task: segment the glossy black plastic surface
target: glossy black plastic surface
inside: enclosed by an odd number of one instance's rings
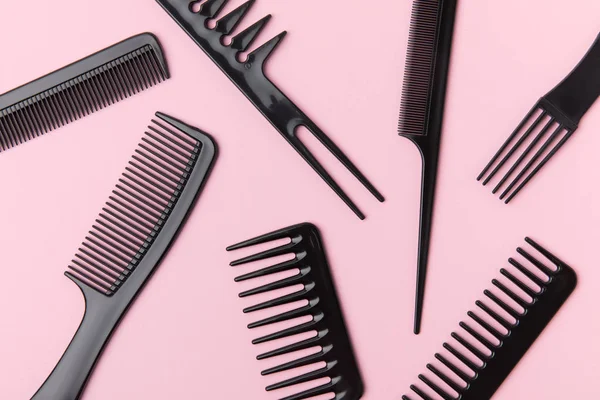
[[[399,134],[411,140],[419,148],[422,158],[422,185],[417,276],[414,329],[415,334],[420,333],[425,284],[433,216],[434,200],[447,85],[456,10],[458,0],[414,0],[411,25],[399,125]]]
[[[559,310],[576,287],[577,277],[574,271],[565,263],[527,237],[526,241],[539,254],[537,257],[523,248],[516,248],[524,262],[511,258],[509,262],[515,271],[519,271],[516,275],[505,269],[501,269],[501,273],[514,289],[494,278],[492,282],[500,296],[489,290],[485,290],[486,302],[477,301],[478,313],[469,312],[470,323],[460,322],[463,333],[452,333],[453,339],[460,344],[458,348],[448,343],[444,343],[444,349],[454,357],[448,358],[439,353],[434,356],[444,366],[443,370],[431,364],[427,365],[428,370],[446,384],[446,388],[437,384],[424,375],[419,375],[419,379],[445,400],[486,400],[491,398]],[[416,385],[410,388],[423,399],[428,400],[433,398]],[[490,323],[485,321],[494,321],[508,332],[501,332]],[[500,344],[492,343],[486,336],[494,337]],[[512,302],[524,309],[523,313],[508,302]],[[509,321],[501,313],[514,318],[516,322]],[[414,400],[415,398],[404,395],[403,400]],[[558,362],[549,355],[548,362]],[[484,353],[480,348],[489,350],[489,354]],[[458,396],[453,395],[449,389],[457,392]],[[553,264],[554,268],[549,268],[547,262]],[[545,258],[542,262],[539,255]],[[475,360],[482,361],[478,365]],[[535,285],[541,289],[535,290]],[[468,339],[464,339],[467,332]],[[484,314],[485,318],[478,316]]]
[[[499,198],[507,204],[513,199],[567,141],[577,129],[580,121],[600,95],[600,36],[599,34],[590,50],[573,71],[557,86],[542,98],[538,102],[517,127],[483,170],[478,177],[478,181],[483,179],[484,186],[491,181],[499,171],[521,148],[525,148],[513,164],[499,181],[491,193],[495,193],[504,188]],[[535,136],[526,147],[527,139],[535,132]],[[516,175],[505,188],[503,187],[516,172]],[[535,148],[539,149],[531,155]]]
[[[101,353],[115,329],[127,310],[164,257],[188,217],[212,167],[216,152],[215,144],[206,134],[162,113],[157,113],[158,120],[154,120],[106,204],[65,274],[79,286],[84,296],[86,307],[81,325],[61,359],[46,381],[34,396],[34,400],[78,400]]]
[[[238,60],[239,54],[247,50],[269,19],[270,15],[257,22],[233,37],[230,45],[223,45],[223,37],[232,34],[255,0],[248,1],[230,13],[219,18],[214,29],[209,28],[209,21],[217,18],[227,0],[209,0],[201,4],[198,11],[193,12],[199,1],[181,0],[156,0],[164,9],[245,95],[289,143],[351,209],[359,218],[364,219],[364,215],[301,141],[297,135],[297,128],[304,126],[329,150],[333,153],[336,157],[380,202],[385,199],[332,140],[278,88],[266,77],[263,70],[264,64],[287,33],[283,32],[249,54],[246,60],[242,62]]]
[[[130,38],[4,94],[0,96],[0,153],[92,113],[148,88],[169,78],[169,74],[162,50],[155,36],[145,33]]]
[[[290,239],[289,243],[231,262],[232,267],[293,253],[294,258],[238,277],[235,281],[240,282],[298,269],[298,273],[290,277],[243,292],[239,297],[245,297],[267,293],[299,285],[304,287],[288,295],[270,300],[245,309],[245,313],[256,312],[305,300],[307,305],[250,324],[248,328],[252,329],[302,317],[310,316],[313,320],[254,340],[252,344],[260,344],[303,333],[317,331],[316,336],[260,355],[256,358],[262,360],[320,346],[322,350],[311,355],[291,361],[264,371],[262,375],[269,375],[320,362],[327,363],[324,367],[267,387],[270,391],[326,377],[332,378],[329,383],[285,397],[285,400],[300,400],[335,392],[335,400],[357,400],[363,396],[363,384],[344,320],[318,229],[313,224],[305,223],[286,228],[231,246],[227,250],[232,251],[281,239]]]

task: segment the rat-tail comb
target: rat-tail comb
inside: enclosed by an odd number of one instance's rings
[[[162,50],[156,38],[152,34],[144,33],[130,38],[20,87],[0,95],[0,153],[77,120],[155,85],[169,78],[169,74]]]
[[[600,35],[598,35],[591,48],[574,70],[554,89],[542,97],[511,134],[477,178],[485,187],[511,159],[515,161],[494,186],[492,193],[500,193],[499,198],[507,204],[526,186],[572,136],[577,129],[581,120],[600,95]]]
[[[428,388],[428,392],[415,384],[410,387],[419,397],[402,396],[404,400],[413,400],[417,398],[428,400],[479,400],[490,399],[559,310],[576,287],[577,277],[575,273],[569,266],[531,239],[525,238],[526,242],[534,249],[536,254],[519,247],[517,252],[522,260],[509,258],[510,268],[499,270],[503,277],[499,280],[493,279],[494,289],[484,291],[486,301],[477,301],[478,312],[468,312],[470,323],[460,322],[461,333],[454,332],[451,336],[456,343],[444,343],[443,347],[448,354],[435,354],[439,366],[428,363],[427,367],[434,378],[419,374],[419,378]]]
[[[79,286],[84,295],[86,307],[84,317],[78,330],[58,364],[37,393],[33,396],[33,400],[74,400],[79,399],[95,365],[115,329],[131,304],[160,263],[173,242],[190,212],[207,178],[213,163],[216,149],[212,139],[199,130],[161,113],[157,113],[157,119],[153,120],[98,217],[70,264],[65,274]]]
[[[270,18],[270,14],[234,36],[229,45],[224,44],[223,38],[232,34],[255,1],[249,0],[228,14],[218,17],[228,0],[208,0],[204,2],[187,0],[156,0],[165,10],[223,72],[245,95],[301,156],[351,209],[359,218],[364,219],[364,215],[299,138],[297,134],[298,127],[306,127],[379,201],[384,202],[383,197],[334,142],[278,88],[265,76],[263,68],[266,61],[282,40],[286,32],[280,34],[249,54],[245,61],[239,61],[237,57],[248,49]],[[213,29],[209,25],[209,21],[216,19],[216,24]]]
[[[422,158],[422,180],[416,292],[414,326],[415,335],[420,333],[424,298],[425,283],[430,243],[438,165],[448,77],[455,19],[457,0],[414,0],[410,30],[399,124],[399,134],[413,142],[419,148]]]
[[[226,250],[231,251],[279,240],[288,239],[289,243],[245,257],[231,263],[232,267],[285,255],[294,255],[293,259],[285,261],[239,276],[235,280],[239,282],[269,277],[273,274],[298,271],[291,276],[240,293],[240,297],[244,298],[291,288],[292,293],[278,297],[244,309],[244,313],[252,313],[301,302],[304,304],[292,310],[272,316],[250,324],[248,329],[254,329],[297,319],[309,317],[309,321],[299,323],[289,328],[257,338],[252,343],[256,345],[312,332],[315,334],[310,337],[260,355],[257,360],[263,360],[317,348],[316,352],[262,371],[263,376],[274,374],[322,363],[322,367],[266,387],[268,391],[286,388],[329,377],[329,382],[299,392],[284,398],[284,400],[300,400],[333,393],[336,400],[358,400],[363,394],[363,385],[325,254],[319,232],[315,226],[308,223],[304,223],[286,228],[231,246]],[[294,291],[296,285],[299,289]]]

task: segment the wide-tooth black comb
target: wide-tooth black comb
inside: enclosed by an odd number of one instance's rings
[[[449,387],[445,388],[423,375],[418,378],[444,400],[483,400],[490,399],[558,311],[576,287],[577,277],[575,273],[569,266],[532,240],[526,237],[525,241],[557,268],[553,270],[529,252],[521,248],[517,248],[517,252],[528,262],[524,263],[509,257],[509,262],[517,272],[517,275],[505,269],[499,270],[510,284],[506,284],[494,279],[492,282],[500,296],[489,290],[484,291],[487,302],[476,301],[476,304],[488,320],[492,320],[505,329],[508,333],[501,332],[476,313],[472,312],[467,313],[479,329],[475,329],[469,324],[461,321],[460,325],[468,335],[468,339],[463,335],[452,332],[452,336],[462,347],[460,352],[455,346],[444,342],[444,347],[453,357],[449,358],[439,353],[435,355],[436,359],[445,366],[444,371],[428,363],[427,368]],[[411,389],[425,400],[435,399],[414,384]],[[522,312],[508,303],[514,303],[525,310]],[[509,321],[501,312],[513,318],[516,322]],[[485,336],[496,339],[499,344],[493,342]],[[484,353],[480,348],[488,349],[490,354]],[[472,357],[480,360],[482,364],[477,364]],[[408,396],[403,396],[403,400],[413,400]],[[458,396],[452,394],[449,389],[456,392]],[[532,298],[527,299],[521,292]],[[515,285],[516,290],[507,285]],[[539,291],[533,288],[539,286]]]
[[[312,331],[318,332],[314,337],[259,355],[257,359],[262,360],[320,346],[320,352],[262,371],[264,376],[322,362],[326,363],[325,367],[266,387],[268,391],[279,389],[327,377],[331,379],[329,383],[286,397],[282,400],[301,400],[334,392],[336,400],[355,400],[361,398],[364,390],[362,380],[347,331],[318,229],[313,224],[303,223],[260,236],[229,247],[228,251],[240,249],[281,239],[289,239],[290,243],[231,262],[232,267],[240,265],[292,253],[296,258],[237,277],[235,281],[240,282],[296,269],[300,270],[296,275],[240,293],[241,298],[265,293],[298,285],[304,285],[303,289],[287,295],[267,301],[245,309],[245,313],[255,312],[304,300],[308,302],[305,306],[249,324],[248,328],[252,329],[307,316],[313,317],[311,321],[253,340],[253,344],[259,344]]]
[[[600,36],[599,34],[590,50],[574,70],[556,87],[542,98],[538,102],[517,127],[486,166],[477,178],[478,182],[483,179],[483,186],[487,185],[504,165],[512,158],[517,156],[517,149],[525,147],[523,151],[494,188],[492,193],[496,193],[508,184],[501,193],[499,198],[507,204],[511,201],[569,139],[577,129],[582,118],[600,95]],[[537,132],[527,145],[527,141],[535,131]],[[518,171],[515,178],[509,183],[509,179]],[[522,163],[526,164],[518,172]],[[536,152],[529,158],[535,148]]]
[[[233,11],[217,20],[214,29],[209,27],[209,21],[216,18],[228,0],[207,0],[199,6],[199,11],[193,12],[201,1],[179,0],[156,0],[166,11],[197,44],[220,68],[283,136],[288,142],[352,210],[359,218],[364,219],[364,215],[329,174],[297,136],[297,128],[304,126],[382,203],[385,199],[332,140],[313,122],[283,93],[264,74],[263,65],[287,33],[283,32],[249,54],[246,61],[238,61],[238,55],[246,51],[271,17],[267,16],[236,35],[228,46],[222,43],[223,38],[233,32],[256,0],[249,0]]]
[[[145,33],[130,38],[0,96],[0,152],[5,151],[131,96],[169,78],[169,72],[160,46],[155,36]]]
[[[199,130],[161,113],[157,113],[158,120],[153,120],[102,211],[78,251],[65,274],[79,286],[85,298],[86,309],[81,325],[61,359],[47,380],[33,397],[34,400],[71,400],[78,399],[102,351],[114,330],[137,295],[158,266],[173,242],[190,212],[213,164],[216,149],[212,139]]]
[[[447,84],[457,0],[415,0],[413,6],[399,124],[399,134],[409,139],[419,148],[422,158],[422,185],[417,276],[414,329],[415,334],[420,333],[431,231],[439,155]]]

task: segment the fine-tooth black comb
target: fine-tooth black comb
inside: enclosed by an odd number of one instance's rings
[[[294,360],[263,371],[264,376],[324,362],[326,366],[266,387],[268,391],[284,388],[324,378],[331,378],[328,383],[286,397],[282,400],[300,400],[333,393],[336,400],[358,400],[364,392],[362,380],[347,331],[318,229],[313,224],[303,223],[257,237],[227,248],[228,252],[281,239],[290,239],[289,243],[235,261],[230,264],[235,266],[289,254],[296,255],[292,260],[286,261],[237,277],[236,283],[288,271],[298,270],[298,274],[241,293],[239,297],[246,297],[301,285],[303,288],[290,294],[261,303],[245,309],[245,313],[255,312],[305,300],[306,305],[250,324],[247,328],[252,329],[308,316],[313,317],[310,321],[254,340],[252,344],[260,344],[313,331],[317,333],[312,337],[260,355],[256,359],[262,360],[320,346],[320,351],[311,355]]]
[[[576,287],[577,277],[574,271],[562,261],[529,238],[525,241],[556,268],[551,268],[529,252],[521,248],[516,249],[525,261],[521,262],[512,258],[508,258],[514,272],[501,268],[505,283],[494,279],[492,282],[495,287],[494,291],[485,290],[486,302],[476,301],[480,314],[469,311],[468,315],[475,324],[460,323],[461,327],[469,336],[452,332],[452,337],[461,347],[444,342],[444,347],[452,357],[435,353],[435,358],[441,363],[440,368],[428,363],[427,367],[439,380],[439,384],[424,375],[419,375],[419,379],[444,400],[483,400],[490,399],[558,311]],[[410,388],[424,400],[433,400],[439,398],[429,394],[413,384]],[[403,400],[413,400],[408,396],[403,396]]]
[[[220,68],[282,135],[289,143],[351,209],[359,218],[364,219],[364,215],[297,136],[297,129],[304,126],[382,203],[385,199],[332,140],[282,92],[265,76],[263,68],[266,61],[286,34],[283,32],[249,54],[245,62],[238,60],[239,54],[246,51],[271,17],[267,16],[236,35],[228,46],[224,44],[223,38],[233,32],[256,0],[249,0],[233,11],[218,20],[214,28],[209,28],[209,21],[215,19],[229,0],[208,0],[204,2],[187,0],[156,0],[166,11],[197,44]],[[197,12],[194,7],[199,7]]]
[[[65,274],[79,286],[85,298],[86,309],[81,325],[61,359],[48,378],[34,396],[32,400],[79,400],[87,381],[103,349],[130,305],[162,260],[192,209],[212,166],[216,149],[212,139],[202,132],[162,113],[157,113],[158,120],[153,120],[102,211],[78,251]]]
[[[115,103],[170,78],[161,48],[156,38],[152,34],[144,33],[130,38],[38,79],[8,92],[0,96],[0,153]]]
[[[447,84],[457,0],[415,0],[413,6],[399,124],[399,134],[411,140],[419,148],[422,158],[422,186],[420,219],[414,330],[415,334],[420,333],[431,231],[439,155]]]
[[[526,147],[494,188],[492,193],[496,193],[508,183],[499,198],[508,204],[540,170],[550,159],[569,139],[578,128],[579,122],[600,95],[600,36],[599,34],[590,50],[568,77],[542,98],[538,102],[517,127],[483,170],[477,178],[485,186],[512,157],[517,156],[516,152],[519,148]],[[511,182],[507,182],[525,161],[527,161]],[[537,132],[528,144],[528,140],[534,132]],[[531,156],[532,151],[537,148],[536,152]]]

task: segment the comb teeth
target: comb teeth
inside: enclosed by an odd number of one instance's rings
[[[549,103],[543,98],[525,117],[486,166],[477,178],[485,187],[507,163],[510,159],[515,159],[513,164],[498,182],[491,192],[495,194],[501,190],[499,198],[508,204],[525,186],[566,142],[576,130],[577,126],[569,122]],[[518,149],[522,149],[520,155]]]
[[[436,60],[436,51],[439,32],[438,28],[442,1],[420,0],[415,0],[413,5],[407,53],[406,68],[404,79],[399,124],[399,135],[425,135],[429,111],[434,68]]]
[[[109,297],[117,291],[140,262],[158,235],[176,205],[201,150],[201,143],[183,135],[174,128],[154,119],[137,148],[135,153],[115,187],[96,221],[69,267],[69,271],[80,280]]]
[[[231,251],[286,238],[291,239],[288,244],[231,262],[231,266],[238,266],[260,260],[292,253],[294,258],[236,278],[237,282],[294,270],[299,270],[296,275],[240,293],[241,298],[302,285],[302,289],[246,308],[244,313],[252,313],[292,304],[304,300],[305,304],[294,309],[267,317],[248,325],[249,330],[302,318],[303,322],[253,340],[253,344],[261,344],[297,335],[315,332],[314,336],[269,351],[259,355],[257,360],[263,360],[317,348],[318,352],[302,356],[262,371],[262,375],[271,375],[324,362],[325,366],[268,386],[267,391],[276,390],[318,380],[322,378],[330,378],[329,382],[287,397],[284,400],[300,400],[334,392],[336,399],[353,400],[359,399],[363,393],[362,383],[344,323],[316,227],[310,224],[300,224],[251,239],[227,248]]]
[[[421,374],[418,378],[442,399],[474,400],[488,399],[492,396],[560,308],[575,288],[577,279],[573,270],[563,262],[528,237],[525,241],[556,268],[551,269],[537,257],[520,247],[516,251],[526,260],[525,264],[510,257],[509,262],[518,273],[512,273],[502,268],[501,273],[510,283],[511,287],[496,280],[491,281],[501,295],[495,294],[488,290],[484,291],[486,302],[477,301],[478,313],[468,312],[469,322],[460,322],[461,333],[453,332],[451,336],[461,347],[445,342],[443,346],[452,357],[448,357],[438,353],[434,356],[443,366],[442,370],[431,364],[426,365],[428,369],[441,383],[434,381]],[[411,390],[425,400],[434,399],[417,385],[412,385]],[[411,400],[406,394],[402,399]],[[520,311],[517,307],[522,307],[525,311]]]
[[[0,153],[72,122],[138,93],[168,79],[168,72],[155,38],[147,33],[130,39],[98,53],[31,83],[0,96]],[[89,66],[94,64],[98,66],[90,70]],[[125,48],[128,52],[118,51]]]

